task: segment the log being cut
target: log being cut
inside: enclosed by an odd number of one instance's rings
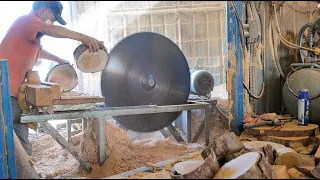
[[[85,73],[93,73],[101,71],[105,68],[109,60],[109,56],[105,47],[101,46],[100,47],[99,51],[93,53],[92,51],[90,54],[88,46],[81,44],[75,50],[73,54],[75,62],[76,62],[77,68],[81,71]]]

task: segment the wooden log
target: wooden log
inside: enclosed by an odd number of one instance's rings
[[[263,156],[259,153],[255,152],[249,152],[238,157],[227,163],[223,166],[222,166],[218,172],[213,178],[214,179],[263,179],[267,178],[268,179],[272,179],[273,177],[273,173],[271,165],[267,163],[267,162]]]
[[[218,160],[219,161],[226,156],[234,153],[239,152],[244,148],[244,145],[241,143],[233,132],[226,132],[222,134],[215,137],[213,141],[213,143],[208,146],[201,152],[201,156],[205,159],[210,155],[211,151],[212,150],[213,150]]]
[[[48,86],[52,88],[52,99],[60,99],[61,96],[61,92],[59,84],[55,83],[45,82],[41,82],[42,85],[44,85]]]
[[[74,68],[69,64],[58,64],[49,71],[45,80],[47,82],[56,83],[60,85],[60,91],[62,92],[66,92],[70,91],[76,87],[78,83],[78,77],[76,72]]]
[[[101,46],[99,51],[94,53],[89,53],[89,50],[87,46],[83,44],[80,44],[75,50],[73,54],[74,55],[74,59],[79,70],[85,73],[93,73],[101,71],[105,68],[109,60],[109,56],[105,47]]]
[[[29,155],[26,153],[19,140],[15,132],[13,133],[14,137],[14,143],[15,151],[16,163],[17,175],[17,179],[38,179],[40,178],[32,164],[30,163],[28,159]]]
[[[312,138],[308,136],[298,137],[285,137],[267,136],[262,136],[262,140],[265,141],[273,142],[281,144],[287,147],[295,148],[308,146],[311,142],[312,144]]]
[[[26,98],[28,102],[35,106],[47,106],[52,105],[52,88],[48,86],[42,85],[35,85],[27,84],[26,89]]]
[[[267,161],[269,164],[273,164],[275,162],[276,156],[276,152],[272,147],[272,146],[268,144],[264,147],[255,148],[249,149],[245,149],[240,152],[231,154],[226,157],[227,161],[231,161],[231,160],[236,158],[242,155],[243,154],[250,152],[257,152],[264,156]]]
[[[215,154],[212,149],[210,156],[204,160],[191,160],[182,162],[175,164],[171,171],[170,175],[172,179],[212,179],[215,174],[219,171],[220,167],[220,165]]]
[[[270,126],[264,126],[252,128],[246,130],[251,134],[257,136],[268,136],[287,137],[296,137],[311,136],[316,136],[319,130],[319,126],[315,124],[310,124],[310,122],[308,126],[299,126],[297,120],[293,120],[290,122],[285,123],[283,127],[279,130],[275,130],[271,129],[274,127]]]
[[[287,167],[284,165],[272,165],[272,169],[274,173],[274,179],[290,179],[290,175],[289,175]]]

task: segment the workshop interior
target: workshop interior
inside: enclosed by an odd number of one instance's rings
[[[12,114],[14,109],[11,104],[9,59],[0,58],[0,113],[0,178],[7,179],[140,179],[307,179],[320,179],[320,137],[319,132],[320,118],[317,114],[320,104],[320,1],[61,1],[63,6],[62,15],[67,23],[66,28],[85,34],[103,41],[95,53],[86,44],[71,39],[43,36],[40,43],[43,48],[69,61],[66,65],[39,59],[25,75],[17,96],[21,112],[20,123],[28,125],[28,139],[32,145],[31,155],[27,153],[15,133]],[[2,41],[14,20],[32,11],[33,1],[17,2],[2,1],[0,5],[0,19],[4,28],[0,28],[0,41]],[[54,25],[63,26],[55,21]],[[18,46],[14,52],[19,53]]]

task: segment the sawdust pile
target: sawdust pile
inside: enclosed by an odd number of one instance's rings
[[[65,150],[49,135],[45,135],[33,140],[33,156],[36,161],[35,167],[37,172],[41,174],[43,178],[79,178],[83,177],[92,178],[103,178],[141,167],[145,166],[148,162],[155,163],[196,151],[203,148],[203,146],[192,144],[188,146],[179,144],[170,139],[152,140],[145,140],[131,141],[126,132],[122,129],[118,128],[115,124],[107,122],[106,125],[106,130],[107,152],[108,158],[101,168],[97,163],[92,165],[93,171],[89,174],[81,169],[78,162],[74,159],[70,153]],[[94,135],[80,133],[79,135],[73,136],[70,143],[79,154],[81,158],[97,162],[97,153],[96,146],[92,145],[95,140]],[[86,141],[82,141],[84,137]]]
[[[107,123],[106,126],[107,153],[108,157],[106,161],[102,167],[99,167],[99,165],[93,165],[93,171],[86,177],[93,178],[102,178],[113,175],[117,174],[137,168],[145,166],[148,162],[155,163],[172,158],[183,155],[188,153],[193,152],[202,148],[202,146],[187,146],[176,143],[169,139],[159,140],[147,140],[131,141],[124,130],[117,127],[112,123]]]

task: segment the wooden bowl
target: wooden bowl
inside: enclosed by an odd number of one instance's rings
[[[65,92],[70,91],[76,87],[78,83],[78,77],[76,72],[74,68],[69,64],[59,64],[52,68],[48,73],[46,79],[47,82],[56,83],[60,85],[60,90],[61,92]]]
[[[101,71],[105,68],[109,60],[109,55],[105,47],[101,46],[99,51],[92,53],[89,52],[89,50],[88,46],[82,44],[78,46],[73,53],[74,59],[79,70],[85,73],[93,73]]]

